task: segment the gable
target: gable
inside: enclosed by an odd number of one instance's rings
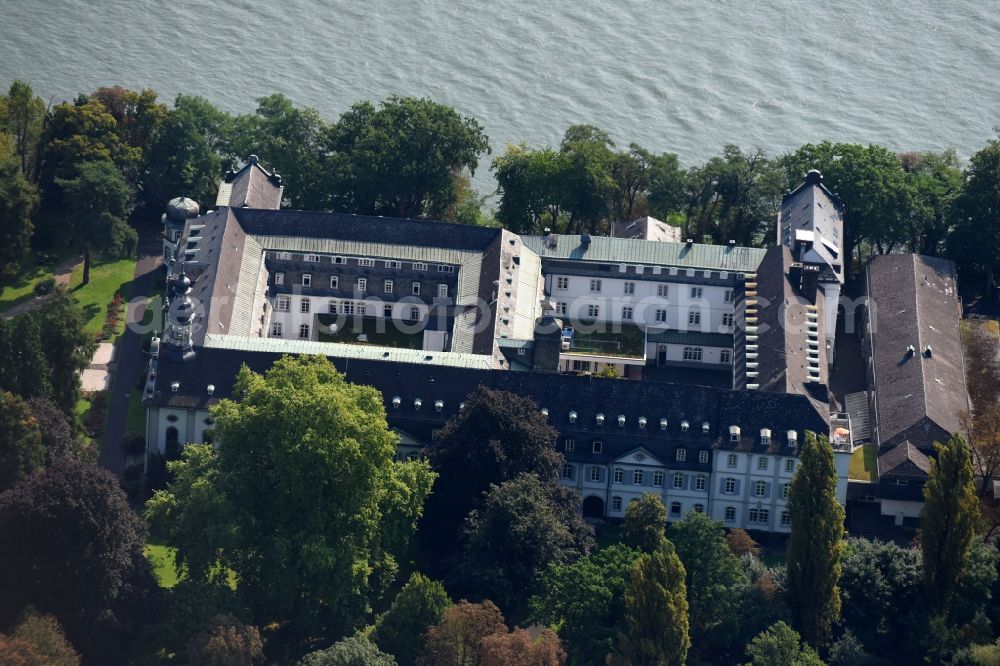
[[[655,466],[663,466],[665,464],[643,447],[639,447],[620,457],[614,460],[614,464]]]

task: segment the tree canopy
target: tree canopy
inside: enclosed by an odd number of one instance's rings
[[[372,637],[373,642],[382,650],[393,655],[400,666],[413,666],[423,648],[426,630],[440,622],[442,614],[452,603],[443,585],[415,571],[396,597],[388,610],[378,618]]]
[[[642,553],[633,565],[625,595],[625,631],[622,636],[620,650],[629,664],[661,664],[665,666],[683,666],[691,645],[688,632],[688,604],[686,599],[685,570],[672,544],[664,537],[660,548],[651,553]]]
[[[0,492],[9,489],[19,480],[41,468],[45,461],[45,454],[40,427],[30,407],[21,397],[5,391],[0,391]]]
[[[626,545],[644,552],[652,552],[659,547],[665,535],[667,513],[659,493],[644,493],[642,496],[630,502],[626,508],[624,520],[622,527],[622,540]]]

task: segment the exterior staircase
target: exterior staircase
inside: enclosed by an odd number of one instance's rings
[[[867,393],[863,391],[846,395],[845,400],[845,408],[849,416],[851,427],[851,433],[853,442],[862,442],[871,440],[870,415]]]

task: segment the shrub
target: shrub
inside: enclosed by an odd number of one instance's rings
[[[55,286],[55,282],[54,278],[48,278],[36,283],[34,289],[35,293],[39,295],[44,295],[50,293]]]

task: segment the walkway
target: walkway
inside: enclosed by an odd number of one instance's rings
[[[141,323],[145,311],[146,301],[144,297],[150,290],[155,280],[163,279],[158,270],[162,262],[161,227],[154,222],[139,228],[138,257],[127,310],[125,331],[119,339],[116,370],[113,375],[111,390],[108,397],[108,411],[99,463],[117,475],[122,473],[126,462],[122,442],[125,431],[129,400],[132,391],[142,390],[135,385],[147,364],[147,358],[142,349],[142,335],[131,325]]]
[[[81,374],[81,389],[85,392],[103,391],[109,389],[109,381],[114,368],[115,350],[113,343],[103,342],[98,345],[89,367],[83,370]]]
[[[68,288],[73,271],[83,262],[83,256],[76,256],[64,262],[55,268],[53,277],[56,285]],[[34,309],[50,298],[52,294],[35,296],[6,310],[1,316],[5,319],[10,319],[24,313]]]

